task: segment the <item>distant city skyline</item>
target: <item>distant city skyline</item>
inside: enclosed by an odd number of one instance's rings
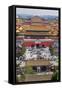
[[[53,16],[58,16],[58,10],[52,10],[40,9],[34,9],[22,8],[16,8],[16,15],[24,15],[22,14],[27,15],[40,16],[48,15]]]

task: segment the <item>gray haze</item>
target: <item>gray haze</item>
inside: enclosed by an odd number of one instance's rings
[[[51,10],[39,9],[33,9],[21,8],[16,8],[16,15],[19,15],[17,14],[21,15],[25,14],[28,15],[41,16],[45,15],[58,16],[58,10]]]

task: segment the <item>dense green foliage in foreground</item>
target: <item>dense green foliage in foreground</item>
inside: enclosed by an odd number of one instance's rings
[[[55,71],[57,72],[54,72],[54,73],[51,80],[55,80],[53,81],[58,80],[59,80],[59,72]]]

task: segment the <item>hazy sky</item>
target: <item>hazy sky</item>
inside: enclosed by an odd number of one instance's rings
[[[38,16],[37,15],[39,16],[48,15],[58,16],[58,10],[51,10],[39,9],[33,9],[21,8],[16,8],[16,14],[23,14],[32,15],[36,16],[34,15]]]

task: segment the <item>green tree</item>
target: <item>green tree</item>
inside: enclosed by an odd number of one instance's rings
[[[49,48],[52,56],[53,54],[54,56],[54,49],[51,45]]]
[[[25,53],[26,49],[27,48],[24,47],[20,48],[19,52],[16,53],[17,58],[18,57],[21,56]]]
[[[31,66],[26,66],[25,69],[25,74],[35,74],[35,73]]]
[[[52,77],[51,80],[59,80],[59,72],[57,71],[55,72],[54,73]]]

